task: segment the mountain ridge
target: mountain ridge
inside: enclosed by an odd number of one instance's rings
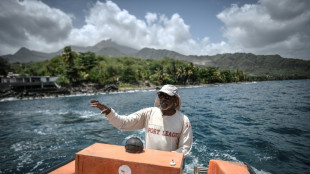
[[[289,58],[284,58],[279,55],[257,55],[250,53],[231,53],[219,54],[211,56],[207,55],[191,55],[187,56],[174,51],[164,49],[144,48],[137,50],[117,43],[110,40],[103,40],[92,46],[85,47],[77,46],[71,46],[72,51],[79,52],[94,52],[95,54],[110,57],[127,57],[125,56],[152,59],[161,59],[165,57],[178,60],[187,61],[200,66],[214,66],[220,69],[235,70],[241,70],[248,74],[255,76],[262,75],[298,75],[310,77],[310,61],[306,60]],[[13,55],[6,55],[0,56],[8,60],[10,63],[15,62],[34,62],[47,60],[61,54],[62,50],[51,53],[47,53],[30,50],[24,47],[23,47]]]

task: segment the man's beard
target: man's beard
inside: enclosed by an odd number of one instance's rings
[[[173,101],[172,103],[171,101],[169,105],[169,102],[163,101],[161,102],[160,103],[160,109],[165,111],[171,109],[174,105]]]

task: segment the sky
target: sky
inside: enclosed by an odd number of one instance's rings
[[[185,55],[211,55],[240,52],[245,53],[253,53],[259,55],[273,55],[277,54],[283,57],[310,60],[310,0],[304,0],[175,0],[72,0],[0,0],[0,55],[13,54],[22,47],[41,52],[55,52],[68,45],[87,46],[92,46],[101,41],[109,39],[119,44],[131,47],[138,50],[145,47],[159,49],[165,49],[175,51]]]

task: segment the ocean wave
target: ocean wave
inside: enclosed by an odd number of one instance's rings
[[[132,93],[145,92],[149,92],[156,91],[156,89],[132,89],[128,90],[122,90],[110,92],[104,93],[100,93],[103,94],[121,94]]]
[[[185,174],[189,174],[194,173],[194,168],[197,167],[206,167],[205,164],[201,163],[198,158],[197,158],[193,156],[189,158],[193,158],[192,159],[189,163],[188,161],[190,160],[185,160],[185,167],[184,172]],[[191,156],[191,153],[188,155]]]
[[[30,170],[33,171],[38,168],[42,163],[43,165],[43,160],[39,161],[38,161],[35,166]]]
[[[256,84],[258,82],[254,81],[252,82],[248,82],[242,83],[247,85],[250,84]]]
[[[213,151],[208,153],[208,157],[209,156],[213,159],[219,159],[226,160],[230,160],[239,162],[235,156],[231,156],[233,155],[228,152],[233,152],[229,150],[221,151],[217,150],[213,150]]]
[[[18,98],[14,97],[8,97],[10,98],[5,98],[0,100],[0,102],[6,102],[20,100]]]
[[[34,129],[34,132],[39,135],[47,135],[48,133],[43,131],[43,130]]]
[[[83,112],[80,111],[78,112],[81,118],[89,118],[101,115],[100,112],[90,111],[81,111]]]
[[[267,161],[275,159],[276,158],[266,153],[257,153],[255,154],[254,155],[258,161],[262,162],[263,161]]]
[[[32,146],[32,142],[28,141],[20,141],[22,142],[18,142],[12,145],[11,145],[10,149],[12,149],[16,152],[23,151],[31,149],[33,145]]]
[[[19,156],[17,160],[18,162],[16,167],[17,171],[22,171],[20,170],[26,166],[24,165],[27,165],[33,163],[32,154],[26,152],[24,153],[20,156]]]
[[[305,133],[306,133],[306,132],[296,128],[282,127],[278,127],[280,128],[270,128],[267,130],[280,134],[286,134],[291,135],[300,136]]]
[[[255,174],[272,174],[263,170],[259,170],[255,168],[252,166],[250,167],[254,170]]]

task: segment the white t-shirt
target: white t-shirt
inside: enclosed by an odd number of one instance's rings
[[[159,108],[155,107],[146,108],[134,113],[127,116],[120,116],[113,110],[106,116],[112,125],[121,130],[134,130],[141,129],[145,128],[145,141],[147,149],[151,149],[167,151],[173,151],[177,152],[182,153],[186,156],[190,152],[192,145],[193,140],[191,127],[190,122],[187,116],[178,111],[172,116],[164,116]]]

